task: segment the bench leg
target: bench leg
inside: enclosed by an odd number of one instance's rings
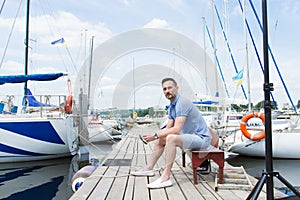
[[[198,178],[197,169],[206,159],[205,157],[201,158],[198,157],[198,153],[192,153],[191,159],[193,171],[193,177],[195,186],[197,183],[198,185]]]
[[[223,173],[224,169],[223,167],[219,166],[219,178],[218,182],[219,184],[223,184],[224,182],[224,177]]]
[[[182,166],[185,167],[186,167],[185,163],[186,165],[185,154],[186,154],[183,150],[182,153]]]
[[[224,177],[223,173],[224,169],[224,153],[219,153],[221,154],[215,154],[213,158],[214,161],[218,164],[219,168],[218,173],[219,171],[219,179],[218,183],[222,184],[223,182],[224,184]]]
[[[198,168],[193,168],[193,174],[194,184],[197,185],[198,183],[197,169]]]

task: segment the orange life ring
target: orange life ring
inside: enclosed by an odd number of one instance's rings
[[[263,139],[265,137],[265,133],[264,129],[260,134],[256,135],[258,134],[252,134],[247,131],[246,125],[248,120],[254,117],[258,117],[262,120],[263,124],[265,122],[264,115],[263,113],[257,114],[259,113],[255,112],[253,113],[249,113],[243,117],[240,123],[240,128],[244,136],[247,137],[247,138],[255,141]]]
[[[71,114],[72,112],[72,95],[68,95],[66,102],[65,108],[65,112],[68,114]]]

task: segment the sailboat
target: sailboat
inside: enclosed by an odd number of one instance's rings
[[[25,42],[26,49],[25,56],[25,75],[12,75],[0,76],[0,86],[3,87],[8,83],[17,84],[24,83],[24,95],[22,104],[22,108],[18,112],[18,108],[13,101],[13,95],[7,95],[7,101],[0,102],[0,163],[28,161],[50,159],[74,155],[78,150],[78,137],[76,124],[74,120],[72,108],[74,108],[70,86],[70,82],[68,79],[69,95],[45,95],[44,99],[46,99],[44,103],[35,98],[27,87],[27,81],[52,81],[65,75],[63,73],[43,74],[27,74],[28,52],[29,4],[29,0],[27,0],[27,7],[26,37]],[[43,100],[42,95],[39,100]],[[58,99],[55,102],[54,98]]]
[[[236,132],[226,139],[228,143],[232,142],[233,143],[228,149],[229,152],[237,153],[241,155],[259,157],[266,157],[265,142],[264,112],[257,113],[251,110],[250,90],[248,90],[249,96],[248,95],[249,105],[249,113],[244,116],[240,121],[239,128]],[[297,113],[292,114],[290,113],[279,114],[274,111],[272,115],[272,142],[273,158],[290,159],[300,159],[300,147],[298,143],[300,136],[300,115]],[[244,27],[248,27],[247,28],[250,34],[250,31],[246,17],[245,13],[246,9],[242,7],[240,2],[240,7],[244,15]],[[247,49],[247,37],[246,38],[246,59],[248,54]],[[249,70],[247,70],[248,74],[248,87],[250,86],[249,77]],[[274,58],[271,50],[269,49],[272,58]],[[276,67],[277,67],[275,60],[273,60]],[[245,28],[245,36],[247,36],[246,31]],[[286,93],[288,94],[287,88]],[[278,71],[279,75],[281,73]],[[252,44],[255,46],[255,43]],[[283,85],[284,83],[282,79]]]
[[[272,132],[273,154],[273,158],[288,159],[300,159],[300,146],[297,144],[300,139],[300,129],[299,122],[300,116],[295,114],[293,115],[286,115],[285,119],[272,118]],[[263,123],[261,126],[257,126],[256,127],[257,123],[253,123],[253,119],[254,120],[258,121],[259,117],[255,117],[248,121],[247,126],[246,134],[240,130],[230,136],[227,140],[233,140],[233,143],[228,149],[229,152],[237,153],[241,155],[257,157],[265,157],[265,145],[264,128]],[[249,139],[247,133],[251,134],[251,137]],[[251,124],[255,124],[252,127]]]

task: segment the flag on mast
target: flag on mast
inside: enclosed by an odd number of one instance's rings
[[[66,45],[66,43],[63,37],[59,39],[51,42],[51,44],[55,46],[59,46]]]
[[[235,85],[239,86],[242,85],[243,79],[243,72],[244,70],[243,69],[239,71],[236,76],[232,77],[233,82],[234,80]]]

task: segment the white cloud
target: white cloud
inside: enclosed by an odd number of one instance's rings
[[[165,20],[155,18],[153,19],[145,25],[144,24],[144,28],[168,28],[169,26],[168,22]]]
[[[106,27],[104,23],[99,23],[95,24],[88,22],[83,21],[73,14],[68,12],[59,11],[56,16],[45,15],[33,18],[31,28],[32,26],[32,31],[40,37],[42,42],[48,44],[52,41],[61,38],[59,37],[64,37],[69,46],[80,46],[80,37],[86,34],[88,39],[92,36],[96,36],[98,41],[103,41],[111,37],[112,34],[110,30]],[[45,25],[45,23],[46,22],[49,24]],[[85,34],[85,29],[87,31]]]

